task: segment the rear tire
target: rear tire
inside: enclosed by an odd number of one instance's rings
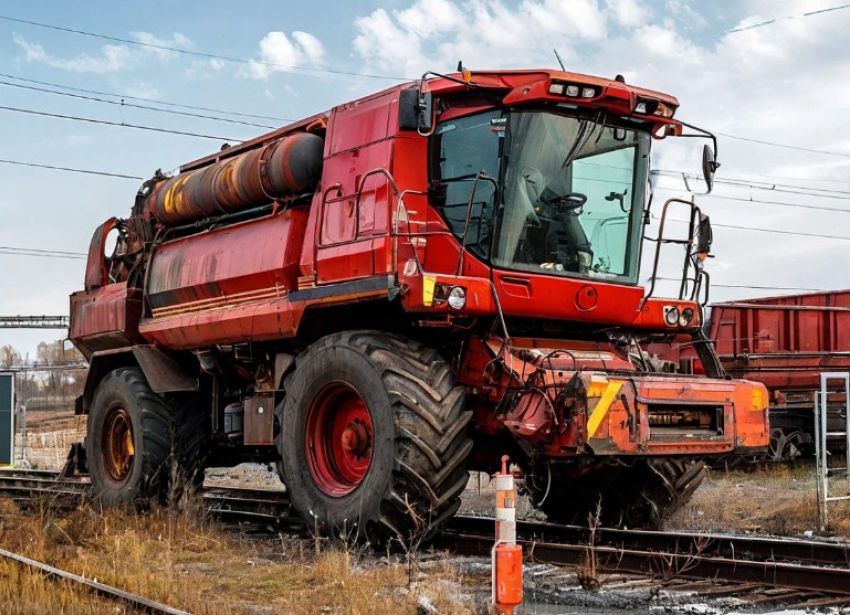
[[[153,392],[141,370],[135,367],[124,367],[110,372],[98,385],[89,416],[86,441],[88,466],[94,493],[106,506],[140,505],[154,499],[164,503],[179,502],[182,496],[203,483],[204,466],[209,450],[210,430],[208,413],[201,407],[199,395],[181,394],[165,398]]]
[[[164,467],[171,453],[172,411],[165,401],[151,390],[141,370],[137,368],[119,368],[107,374],[97,387],[88,419],[87,432],[87,459],[94,495],[106,506],[120,506],[133,505],[161,494],[167,481],[168,470]]]
[[[441,522],[455,513],[468,480],[466,461],[473,445],[467,431],[473,414],[464,408],[464,387],[456,385],[450,366],[432,349],[403,337],[376,331],[356,331],[336,334],[322,338],[297,358],[295,370],[285,379],[285,400],[276,408],[281,428],[277,443],[282,460],[283,477],[294,507],[310,527],[327,534],[349,534],[378,543],[397,540],[408,546],[429,538]]]

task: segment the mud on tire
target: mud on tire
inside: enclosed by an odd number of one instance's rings
[[[456,384],[450,366],[432,349],[405,337],[374,331],[356,331],[330,335],[318,341],[297,358],[295,370],[285,379],[285,398],[276,410],[281,428],[277,443],[282,459],[283,479],[291,495],[293,506],[308,524],[322,532],[355,534],[378,544],[394,539],[406,544],[428,538],[442,521],[455,513],[468,480],[466,461],[473,444],[467,432],[473,414],[464,407],[464,388]],[[341,397],[340,405],[350,404],[354,390],[368,410],[368,417],[356,420],[364,426],[351,425],[362,433],[353,440],[360,442],[368,431],[368,464],[343,468],[340,476],[321,465],[327,458],[317,453],[319,446],[335,447],[336,438],[326,445],[310,413],[322,411],[335,426],[338,410],[327,411],[326,395],[338,389]]]

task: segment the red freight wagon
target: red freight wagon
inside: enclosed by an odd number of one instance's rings
[[[814,441],[813,405],[815,393],[820,387],[820,372],[850,371],[850,289],[799,295],[751,299],[714,305],[708,326],[710,339],[716,340],[717,352],[725,369],[734,377],[764,383],[770,393],[771,453],[780,457],[793,457],[810,450]],[[843,384],[833,380],[829,402],[828,431],[843,431],[845,418]],[[843,438],[830,439],[830,447],[844,446]]]

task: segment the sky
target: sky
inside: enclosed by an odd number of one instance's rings
[[[316,0],[308,3],[256,0],[244,8],[217,0],[175,2],[154,0],[118,4],[101,0],[0,2],[0,160],[73,168],[145,178],[216,151],[223,142],[234,143],[431,71],[450,72],[462,61],[468,69],[556,67],[555,48],[569,71],[611,77],[621,73],[629,83],[674,94],[682,104],[676,117],[719,134],[717,183],[710,197],[696,178],[684,181],[681,174],[699,175],[701,140],[669,139],[653,143],[654,212],[666,198],[695,196],[714,224],[714,258],[708,262],[716,301],[850,286],[850,43],[850,7],[839,0],[538,0],[390,0],[385,2]],[[94,229],[110,216],[128,216],[140,180],[27,167],[0,162],[0,315],[68,314],[68,295],[82,287],[87,249]],[[62,336],[60,331],[0,331],[0,346],[7,343],[33,355],[37,342]],[[681,276],[680,254],[665,251],[661,276]],[[69,252],[66,257],[22,255],[20,249]],[[119,126],[45,116],[46,113],[115,123]],[[678,286],[667,281],[659,293],[675,294]],[[189,135],[133,128],[129,124],[193,134]],[[223,122],[162,111],[226,118]],[[642,270],[651,269],[651,252],[646,251]]]

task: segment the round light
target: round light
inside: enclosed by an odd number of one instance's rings
[[[694,315],[694,310],[688,307],[683,309],[681,315],[679,319],[679,324],[681,327],[685,327],[689,325],[693,319]]]
[[[466,296],[465,291],[462,287],[456,286],[451,289],[447,300],[450,307],[460,310],[466,305]]]
[[[675,326],[678,324],[680,313],[678,307],[674,306],[669,306],[665,308],[665,312],[664,316],[666,324],[669,326]]]

